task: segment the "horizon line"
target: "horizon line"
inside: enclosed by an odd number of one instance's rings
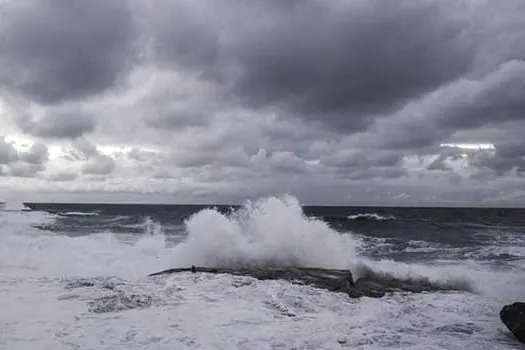
[[[437,208],[448,208],[452,209],[456,208],[467,209],[525,209],[525,206],[507,205],[503,204],[499,205],[494,205],[490,204],[477,206],[473,205],[447,204],[426,203],[416,204],[399,204],[401,205],[385,204],[381,205],[377,204],[359,204],[299,204],[303,207],[339,207],[358,208],[362,207],[377,208]],[[26,207],[37,206],[41,207],[46,206],[75,206],[73,205],[87,206],[163,206],[167,207],[172,206],[193,206],[198,207],[229,206],[242,207],[244,203],[237,204],[231,203],[167,203],[139,202],[54,202],[42,202],[26,201],[21,204]]]

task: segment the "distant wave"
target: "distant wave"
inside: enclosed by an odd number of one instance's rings
[[[374,213],[359,213],[361,214],[356,214],[347,216],[347,219],[352,220],[370,220],[383,221],[394,220],[397,218],[396,217],[392,215],[384,216]]]
[[[110,217],[106,219],[103,219],[103,222],[107,223],[111,223],[125,220],[129,220],[131,217],[127,215],[115,215],[117,216]],[[94,216],[96,216],[95,214]]]
[[[98,216],[99,214],[99,213],[95,211],[93,212],[62,212],[57,215],[61,216]]]

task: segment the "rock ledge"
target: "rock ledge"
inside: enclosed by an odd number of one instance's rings
[[[470,287],[465,283],[434,283],[426,279],[398,279],[386,274],[377,273],[365,268],[360,278],[355,281],[350,270],[295,267],[280,268],[266,267],[240,268],[217,268],[193,266],[189,268],[173,268],[148,275],[157,276],[183,272],[225,274],[241,276],[249,276],[261,280],[285,280],[295,284],[309,285],[331,291],[347,293],[351,298],[357,298],[365,296],[379,298],[388,293],[401,292],[407,292],[416,293],[438,291],[470,291]]]

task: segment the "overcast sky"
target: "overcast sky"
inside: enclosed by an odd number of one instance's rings
[[[179,203],[234,202],[274,194],[291,193],[306,204],[463,205],[525,205],[525,0],[393,0],[220,0],[116,0],[0,0],[0,184],[4,199],[22,195],[24,200],[54,200],[157,201]]]

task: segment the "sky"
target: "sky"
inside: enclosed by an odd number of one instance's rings
[[[76,201],[196,203],[235,203],[270,195],[292,194],[305,204],[384,205],[525,206],[525,2],[521,0],[393,0],[220,0],[116,0],[0,0],[0,199],[39,201]]]

